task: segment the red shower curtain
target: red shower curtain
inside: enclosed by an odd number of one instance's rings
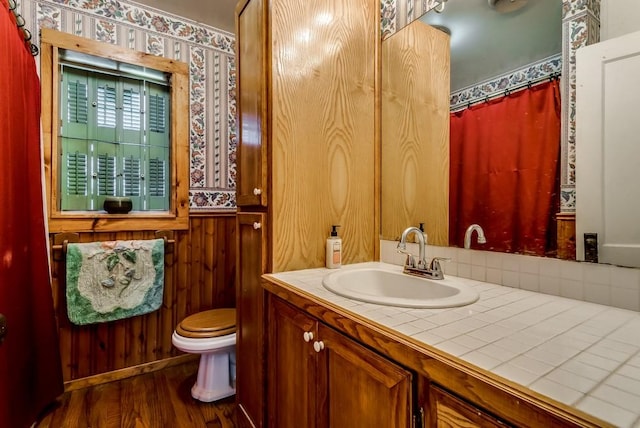
[[[6,318],[8,327],[5,340],[0,345],[0,427],[18,428],[31,426],[40,411],[62,393],[63,385],[48,266],[43,208],[40,142],[40,85],[33,58],[5,0],[0,0],[0,199],[0,311]]]
[[[476,105],[451,115],[450,222],[450,245],[462,247],[466,228],[473,223],[479,224],[485,232],[487,243],[483,245],[474,244],[472,248],[521,254],[542,255],[553,253],[555,246],[555,230],[552,216],[557,212],[559,187],[560,121],[560,103],[558,81],[552,81],[529,88],[499,99]]]

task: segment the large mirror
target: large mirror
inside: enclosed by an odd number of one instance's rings
[[[449,166],[451,151],[449,145],[449,130],[435,127],[434,123],[448,123],[450,112],[449,94],[484,83],[501,89],[537,86],[540,68],[530,70],[529,78],[519,83],[497,78],[533,65],[544,68],[545,61],[560,61],[562,46],[562,2],[555,0],[448,0],[384,40],[382,44],[382,158],[381,239],[397,239],[405,226],[425,223],[429,244],[462,246],[461,237],[454,240],[449,232],[449,193],[460,190],[449,186],[462,186],[455,180],[449,183]],[[422,85],[444,87],[445,93],[429,94],[446,100],[445,104],[416,98]],[[552,226],[558,209],[556,204],[537,218],[530,212],[527,218]],[[489,250],[531,254],[507,243],[492,245],[489,239],[486,247],[471,247]],[[560,161],[560,113],[557,105],[558,128],[548,132],[556,133],[556,166]],[[527,112],[520,117],[505,116],[504,120],[520,128],[519,121],[527,121]],[[484,232],[495,241],[505,240],[491,229]],[[552,197],[559,201],[559,181],[552,181],[551,185],[556,191]],[[403,110],[403,102],[410,99],[414,106],[411,110]],[[500,120],[491,120],[486,123],[490,127],[500,126]],[[520,157],[534,158],[538,153],[530,151]],[[467,220],[464,228],[480,221]],[[466,103],[476,102],[466,93]],[[498,97],[493,98],[486,103],[499,103]],[[527,234],[529,225],[520,224]],[[550,128],[544,124],[539,124],[540,130]],[[540,199],[539,195],[531,194],[529,198]],[[496,193],[504,193],[503,189],[496,189]],[[552,172],[557,179],[560,172]],[[544,254],[554,256],[553,251],[548,252]],[[487,195],[475,195],[480,199]],[[491,154],[483,158],[494,158]]]

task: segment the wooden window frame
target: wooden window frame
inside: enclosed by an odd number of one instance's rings
[[[158,230],[162,229],[185,230],[189,228],[189,120],[189,69],[186,63],[173,60],[84,38],[50,29],[42,28],[41,33],[41,100],[45,181],[48,212],[49,231],[54,234],[58,232]],[[171,174],[169,211],[137,211],[126,214],[108,214],[104,212],[88,211],[61,211],[58,202],[58,193],[60,188],[59,175],[59,129],[60,102],[59,49],[65,49],[159,70],[170,75],[171,122],[170,151],[170,168]]]

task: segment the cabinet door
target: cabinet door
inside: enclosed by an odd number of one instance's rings
[[[320,349],[318,353],[318,426],[335,428],[370,427],[411,427],[412,374],[397,365],[320,323],[318,330],[319,345],[315,349]]]
[[[269,427],[276,428],[294,428],[305,427],[312,428],[316,426],[315,410],[316,406],[316,367],[317,355],[313,348],[313,344],[317,339],[317,322],[297,309],[275,298],[270,297],[269,312],[268,362],[269,374],[268,391]]]
[[[435,386],[429,387],[430,415],[430,421],[425,425],[430,428],[505,428],[507,425],[462,400]]]
[[[237,295],[236,301],[237,315],[237,385],[236,398],[238,405],[238,419],[241,426],[262,427],[264,418],[264,390],[265,370],[264,333],[265,303],[264,292],[261,286],[261,276],[266,270],[266,233],[265,228],[266,215],[262,213],[237,213],[237,230],[239,242],[237,267],[238,271],[236,287]]]
[[[266,140],[267,130],[266,126],[265,57],[266,35],[264,23],[265,4],[263,0],[245,0],[236,9],[236,28],[237,32],[236,45],[238,49],[237,58],[238,122],[238,131],[237,166],[239,173],[237,177],[237,206],[267,206],[267,161]]]

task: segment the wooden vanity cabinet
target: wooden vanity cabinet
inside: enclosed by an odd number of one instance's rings
[[[537,394],[530,394],[483,373],[477,373],[473,369],[432,349],[405,340],[381,329],[375,323],[323,302],[284,281],[267,276],[261,284],[267,293],[268,329],[268,365],[267,382],[269,427],[411,427],[422,428],[469,427],[596,428],[613,426],[570,407],[547,400]]]
[[[317,322],[311,317],[289,305],[269,296],[268,326],[268,356],[267,360],[268,368],[268,389],[267,393],[268,401],[268,427],[314,427],[316,423],[315,413],[316,403],[317,371],[317,362],[318,356],[313,348],[313,344],[318,335]]]
[[[390,427],[399,428],[412,426],[412,374],[394,363],[313,318],[304,312],[269,294],[268,351],[268,426],[274,428],[295,428],[304,427],[315,428]]]
[[[428,400],[424,408],[425,421],[424,428],[507,428],[509,425],[465,401],[455,396],[443,389],[431,384],[428,388]]]

